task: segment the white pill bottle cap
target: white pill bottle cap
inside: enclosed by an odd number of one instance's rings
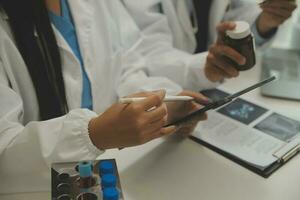
[[[247,37],[252,34],[251,33],[251,32],[249,23],[248,23],[244,21],[237,21],[233,23],[237,24],[236,25],[236,28],[233,30],[227,30],[226,33],[230,38],[235,39],[242,39]]]

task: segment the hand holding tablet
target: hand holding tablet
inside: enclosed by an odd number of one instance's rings
[[[276,78],[277,77],[273,76],[269,78],[251,86],[234,94],[228,96],[220,100],[216,101],[215,101],[192,113],[186,116],[167,125],[168,126],[175,125],[179,125],[183,123],[185,123],[200,115],[201,115],[207,111],[214,109],[216,109],[231,102],[235,99],[242,95],[247,93],[264,85],[276,80]]]

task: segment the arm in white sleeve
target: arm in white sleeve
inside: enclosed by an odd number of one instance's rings
[[[207,53],[194,55],[184,52],[173,47],[172,35],[166,16],[160,13],[159,12],[159,0],[149,0],[145,2],[139,2],[132,0],[125,0],[124,2],[130,13],[135,20],[138,26],[143,32],[141,42],[137,49],[144,57],[146,62],[147,71],[150,76],[154,76],[165,77],[175,82],[185,89],[196,91],[203,89],[216,87],[219,84],[210,82],[206,77],[204,73],[204,69]]]
[[[118,24],[120,34],[120,38],[122,49],[122,70],[121,75],[117,89],[118,96],[122,97],[133,93],[145,91],[152,91],[161,89],[165,89],[168,95],[176,95],[182,91],[182,87],[162,75],[158,74],[151,74],[150,69],[147,65],[147,60],[146,56],[142,54],[140,50],[148,47],[141,47],[145,44],[144,39],[139,29],[136,24],[127,11],[123,6],[124,5],[119,5],[118,13],[115,15],[118,19]]]
[[[259,47],[269,46],[273,39],[276,34],[277,30],[276,30],[266,38],[260,35],[257,29],[256,22],[258,18],[262,11],[259,5],[256,1],[238,0],[231,0],[231,3],[229,9],[226,13],[224,17],[224,20],[236,21],[240,20],[247,21],[250,25],[256,41],[256,45]]]
[[[80,109],[74,110],[62,117],[46,121],[32,121],[26,124],[23,123],[23,111],[24,113],[22,99],[15,91],[10,88],[0,61],[0,154],[0,193],[39,191],[49,191],[51,187],[50,178],[50,166],[52,162],[61,162],[96,159],[102,152],[95,147],[90,140],[88,133],[88,124],[90,119],[97,115],[91,111]]]
[[[170,30],[167,19],[164,14],[161,13],[162,5],[162,0],[147,0],[143,1],[129,0],[123,0],[125,6],[130,14],[134,19],[135,22],[143,33],[147,35],[150,34],[163,34],[170,35]]]
[[[277,28],[273,30],[269,33],[267,37],[261,36],[261,35],[258,30],[257,27],[256,23],[254,23],[253,25],[252,23],[251,30],[254,36],[256,44],[258,47],[262,47],[266,44],[270,44],[270,41],[274,39],[274,37],[276,34],[278,29]]]
[[[131,48],[133,49],[129,50],[124,54],[123,59],[122,68],[123,68],[121,77],[117,91],[119,97],[123,97],[136,92],[153,91],[163,89],[165,89],[168,95],[177,95],[182,91],[182,87],[162,75],[158,76],[152,75],[149,73],[149,69],[146,65],[145,59],[139,54],[137,52],[135,48]]]
[[[240,0],[231,0],[230,6],[228,8],[227,12],[225,13],[224,20],[234,20],[239,21],[237,20],[247,21],[250,25],[254,24],[257,18],[260,14],[261,13],[261,9],[256,1]]]
[[[208,53],[206,52],[198,54],[190,54],[180,50],[173,48],[171,42],[168,42],[168,39],[157,35],[158,36],[152,35],[153,36],[145,36],[144,45],[140,45],[143,48],[147,47],[147,49],[140,50],[145,56],[147,60],[147,65],[149,72],[150,76],[163,76],[175,82],[184,88],[189,90],[196,91],[217,87],[220,83],[214,83],[208,80],[205,75],[204,70]]]

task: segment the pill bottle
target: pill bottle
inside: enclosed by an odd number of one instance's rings
[[[255,47],[255,43],[254,38],[252,32],[251,34],[250,26],[247,22],[241,21],[236,21],[235,24],[236,24],[236,28],[234,30],[230,30],[226,31],[226,35],[224,41],[227,46],[229,46],[234,49],[246,58],[246,62],[244,65],[240,65],[234,61],[230,60],[231,64],[239,71],[243,71],[248,70],[255,66],[256,62]]]

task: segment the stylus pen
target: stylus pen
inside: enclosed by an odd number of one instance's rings
[[[186,101],[190,101],[194,100],[194,98],[189,96],[166,96],[163,101],[166,102],[171,102]],[[133,98],[120,98],[119,103],[127,104],[135,102],[138,102],[146,99],[146,97],[137,97]]]

